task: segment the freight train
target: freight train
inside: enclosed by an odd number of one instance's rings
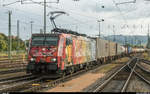
[[[105,40],[98,38],[94,38],[86,36],[86,35],[64,29],[60,29],[56,28],[52,30],[52,33],[48,34],[33,34],[31,38],[30,43],[28,55],[27,73],[38,74],[49,74],[52,76],[54,75],[59,77],[60,76],[67,74],[72,73],[81,69],[87,69],[91,67],[96,65],[101,64],[109,60],[113,60],[123,56],[131,53],[131,49],[127,47],[128,48],[125,48],[119,44],[111,41]]]

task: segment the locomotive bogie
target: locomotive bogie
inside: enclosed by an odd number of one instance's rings
[[[59,70],[58,69],[57,64],[55,63],[39,63],[35,64],[37,63],[32,63],[30,62],[27,66],[27,72],[30,72],[30,70],[32,74],[32,72],[41,73],[49,73],[55,71]]]

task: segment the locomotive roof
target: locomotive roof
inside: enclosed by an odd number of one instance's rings
[[[87,37],[87,35],[86,34],[82,34],[71,30],[60,28],[55,28],[51,31],[53,32],[62,33],[69,34],[73,34],[74,35]]]
[[[85,34],[83,34],[70,30],[59,28],[54,28],[52,31],[52,33],[45,33],[47,34],[40,33],[36,33],[31,35],[34,36],[57,36],[61,34],[71,34],[77,36],[81,36],[93,39],[96,39],[93,37],[88,36]]]
[[[37,34],[32,34],[32,36],[56,36],[60,35],[56,33],[56,34],[51,33],[49,34],[50,33],[46,34],[36,33]]]

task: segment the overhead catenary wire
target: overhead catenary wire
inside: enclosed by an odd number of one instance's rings
[[[71,11],[72,13],[77,14],[77,15],[84,16],[84,17],[93,18],[94,19],[93,22],[96,21],[97,19],[96,17],[91,17],[91,16],[83,15],[84,14],[77,13],[71,10],[69,10],[69,11]],[[50,6],[46,6],[51,8],[54,8]],[[33,2],[35,2],[33,0],[29,0]],[[56,9],[60,9],[60,8],[57,8],[55,7]],[[38,3],[38,4],[41,4],[41,3]],[[68,11],[68,10],[67,11]]]
[[[94,18],[96,20],[98,18],[89,16],[86,15],[83,15],[79,13],[74,13],[76,12],[72,10],[68,10],[75,14],[77,14],[81,16],[81,15],[85,17],[92,18]],[[52,8],[61,9],[59,8],[53,7],[51,6],[46,6]],[[33,2],[35,1],[31,0],[29,0]],[[39,4],[42,4],[40,3],[36,2]],[[131,10],[130,13],[132,12]],[[114,17],[116,16],[111,16]],[[66,10],[66,9],[65,8],[65,10]],[[119,16],[119,15],[118,14],[118,16]]]
[[[122,16],[123,19],[126,24],[128,24],[128,23],[124,15],[121,11],[120,9],[116,4],[115,0],[112,0],[118,10],[119,10],[120,16]],[[132,32],[131,28],[130,30],[130,34]]]
[[[74,12],[74,14],[79,15],[88,19],[90,18],[90,20],[93,20],[94,23],[97,20],[97,17],[93,17],[88,15],[88,16],[87,15],[81,14],[80,13],[77,13],[74,11],[72,9],[71,11],[73,11],[72,13]],[[85,21],[85,25],[86,25],[86,21]],[[123,15],[125,15],[124,13]],[[78,24],[80,24],[80,22]],[[84,22],[83,25],[84,25]],[[70,11],[70,10],[69,10]],[[130,12],[131,13],[131,12]],[[109,19],[108,19],[109,20]],[[81,20],[80,20],[81,21]],[[77,21],[78,22],[78,21]]]

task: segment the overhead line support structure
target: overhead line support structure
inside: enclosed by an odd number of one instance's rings
[[[8,20],[8,38],[9,36],[8,45],[8,56],[10,60],[11,58],[11,51],[12,47],[11,42],[12,41],[11,36],[11,19],[12,11],[8,11],[8,17],[9,15]]]

